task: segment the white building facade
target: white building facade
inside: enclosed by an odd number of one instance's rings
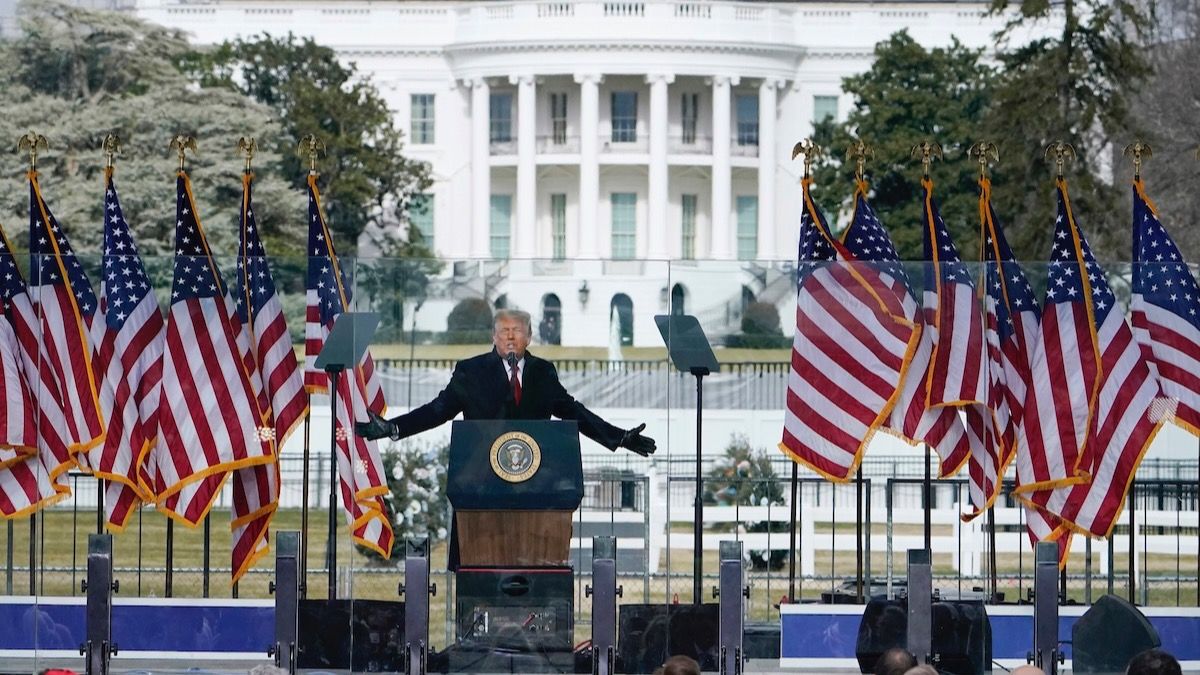
[[[625,345],[661,344],[648,315],[674,307],[708,318],[713,332],[733,332],[745,298],[766,299],[784,309],[793,298],[785,269],[772,271],[773,262],[793,260],[796,252],[800,168],[790,152],[818,118],[844,116],[851,101],[841,90],[841,79],[869,68],[875,43],[904,28],[926,47],[948,45],[953,35],[970,47],[989,47],[1002,20],[984,17],[986,2],[715,2],[671,0],[466,2],[318,2],[138,0],[142,18],[189,31],[201,44],[262,33],[310,36],[355,64],[378,85],[407,135],[407,153],[430,164],[435,183],[426,197],[426,212],[413,219],[441,258],[461,262],[449,274],[495,278],[480,290],[487,298],[532,311],[537,322],[556,310],[562,344],[606,345],[617,308],[638,319],[622,329]],[[442,329],[451,296],[421,317],[431,330]]]

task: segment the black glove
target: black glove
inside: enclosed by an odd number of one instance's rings
[[[386,419],[372,411],[368,411],[370,418],[368,422],[355,422],[355,431],[356,434],[369,440],[376,440],[384,438],[395,437],[397,429],[395,423]]]
[[[643,423],[635,427],[626,431],[618,447],[624,447],[644,457],[647,457],[655,452],[656,448],[656,442],[651,438],[641,434],[646,425]]]

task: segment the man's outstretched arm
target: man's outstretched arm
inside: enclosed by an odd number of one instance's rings
[[[368,421],[355,421],[355,434],[371,440],[376,440],[389,437],[396,441],[436,427],[452,419],[462,411],[463,407],[461,401],[464,383],[464,377],[457,366],[450,382],[433,400],[405,414],[389,419],[368,410],[369,417]]]

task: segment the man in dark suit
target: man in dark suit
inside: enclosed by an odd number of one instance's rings
[[[580,432],[612,451],[621,446],[645,457],[655,452],[656,446],[654,439],[641,434],[645,427],[644,423],[628,430],[623,430],[607,422],[574,399],[561,384],[553,364],[526,351],[532,334],[530,314],[517,310],[499,310],[494,317],[493,351],[458,362],[449,383],[431,402],[390,420],[371,412],[369,421],[356,423],[356,434],[373,440],[388,437],[397,440],[437,427],[462,413],[465,419],[548,419],[552,417],[576,421]],[[452,530],[449,567],[453,571],[458,568],[457,539]]]
[[[448,385],[431,402],[390,420],[372,413],[370,421],[355,424],[357,434],[373,440],[388,437],[397,440],[437,427],[462,413],[465,419],[548,419],[552,417],[577,421],[580,432],[612,451],[621,446],[646,457],[657,449],[654,440],[640,433],[646,427],[644,423],[632,429],[623,430],[605,421],[573,398],[560,383],[553,364],[526,351],[531,339],[531,322],[529,313],[516,310],[499,310],[494,319],[493,351],[458,362]]]

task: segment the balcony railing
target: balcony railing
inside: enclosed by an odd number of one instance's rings
[[[648,140],[643,134],[630,141],[614,141],[612,134],[602,134],[599,139],[599,151],[603,153],[643,153],[648,152]]]
[[[517,142],[515,137],[505,141],[493,140],[489,142],[490,155],[515,155],[517,152]]]
[[[712,153],[712,140],[711,136],[704,136],[696,134],[692,134],[688,136],[674,136],[669,138],[668,147],[668,151],[672,154],[694,154],[707,155]]]
[[[580,140],[578,136],[570,135],[555,135],[546,135],[538,136],[536,145],[538,154],[567,154],[578,153],[580,150]]]
[[[733,156],[746,157],[758,157],[759,152],[757,143],[749,144],[751,143],[743,144],[733,143],[731,146],[731,153]]]

